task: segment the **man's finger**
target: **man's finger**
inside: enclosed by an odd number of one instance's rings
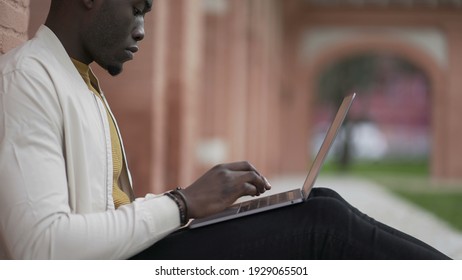
[[[225,164],[223,166],[227,168],[228,170],[233,171],[253,171],[259,174],[255,167],[248,162],[246,161],[242,161],[238,162],[234,162]]]

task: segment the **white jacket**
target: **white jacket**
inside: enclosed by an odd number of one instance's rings
[[[60,42],[50,29],[42,25],[34,38],[16,49],[0,57],[0,259],[122,259],[127,258],[144,249],[178,228],[180,224],[178,207],[171,199],[163,195],[157,196],[149,195],[114,211],[112,195],[112,159],[110,134],[106,111],[102,102],[89,90]],[[124,182],[126,186],[129,181],[127,171]]]

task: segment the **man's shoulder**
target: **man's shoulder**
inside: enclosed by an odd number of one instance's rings
[[[37,66],[42,65],[42,61],[46,61],[47,57],[44,55],[43,51],[38,49],[34,47],[34,39],[32,39],[15,48],[0,57],[0,70],[2,75],[6,75],[11,72],[24,70],[25,71],[29,71],[34,70]]]
[[[47,67],[58,67],[56,57],[56,50],[54,50],[56,42],[51,42],[44,36],[37,36],[36,36],[25,42],[19,46],[0,56],[0,71],[3,76],[11,72],[18,71],[46,71]]]

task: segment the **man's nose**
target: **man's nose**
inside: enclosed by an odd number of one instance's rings
[[[137,26],[133,31],[132,35],[134,39],[134,40],[139,41],[143,40],[145,35],[144,25],[144,21],[138,25]]]

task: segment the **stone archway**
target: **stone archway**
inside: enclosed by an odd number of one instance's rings
[[[316,85],[320,74],[325,66],[346,57],[367,52],[385,52],[394,54],[407,60],[421,69],[428,77],[430,84],[431,112],[431,126],[432,140],[431,149],[432,153],[429,165],[431,173],[433,177],[439,177],[444,174],[445,162],[444,158],[446,153],[444,144],[442,140],[445,136],[447,132],[443,125],[436,125],[444,123],[445,116],[443,107],[446,91],[445,86],[444,71],[435,58],[424,51],[412,45],[390,37],[376,36],[363,36],[345,40],[338,44],[324,49],[316,55],[315,59],[306,64],[304,82],[307,86],[308,90],[308,112],[312,109],[316,92]]]

